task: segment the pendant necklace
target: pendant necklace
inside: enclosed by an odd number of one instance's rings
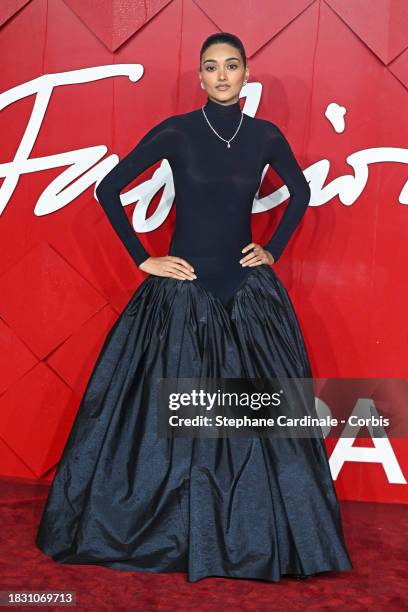
[[[219,135],[217,132],[211,124],[206,115],[204,108],[204,106],[201,107],[201,108],[205,118],[208,124],[212,130],[216,135],[219,138],[223,141],[227,143],[227,148],[230,148],[230,142],[234,139],[238,132],[241,126],[243,119],[243,113],[241,110],[241,117],[240,122],[236,131],[232,137],[228,140]]]

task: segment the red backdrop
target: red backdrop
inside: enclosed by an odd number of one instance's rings
[[[408,6],[405,0],[374,2],[370,0],[259,0],[256,5],[248,0],[163,0],[127,3],[116,0],[4,0],[0,3],[1,109],[0,268],[0,475],[33,479],[51,479],[100,348],[111,326],[145,275],[135,267],[94,197],[95,182],[104,176],[115,159],[127,153],[149,128],[170,114],[190,111],[206,101],[198,81],[199,49],[206,36],[222,29],[239,35],[246,46],[251,74],[245,93],[246,112],[274,121],[285,133],[312,187],[311,204],[301,225],[275,269],[289,291],[305,335],[315,377],[408,377],[406,305],[408,295],[406,233],[408,229],[407,152]],[[335,479],[340,498],[408,503],[408,457],[403,438],[391,440],[390,452],[401,474],[393,479],[378,461],[345,461]],[[129,187],[142,186],[135,198],[150,202],[147,221],[132,197],[126,207],[130,220],[136,207],[135,226],[150,253],[166,255],[175,216],[166,160],[147,170]],[[253,208],[253,239],[267,241],[287,204],[279,200],[280,178],[269,168]],[[373,441],[361,438],[355,445],[373,447]],[[330,439],[326,442],[330,454],[337,441]]]

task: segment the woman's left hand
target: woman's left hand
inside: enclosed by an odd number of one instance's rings
[[[274,263],[273,255],[258,244],[253,242],[251,242],[242,249],[244,253],[250,250],[252,251],[248,254],[238,261],[242,265],[251,267],[264,264],[270,265]]]

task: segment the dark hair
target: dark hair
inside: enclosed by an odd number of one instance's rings
[[[209,36],[204,42],[201,48],[200,53],[200,68],[201,64],[202,57],[207,48],[214,44],[219,43],[224,43],[229,44],[234,47],[238,50],[242,58],[245,67],[246,69],[247,62],[245,50],[242,41],[238,37],[233,34],[226,32],[220,32]]]

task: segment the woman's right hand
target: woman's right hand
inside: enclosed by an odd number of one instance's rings
[[[138,267],[143,271],[150,274],[166,277],[186,280],[184,279],[192,280],[198,277],[194,273],[194,268],[186,260],[176,256],[166,255],[168,256],[156,257],[150,257],[141,263]]]

